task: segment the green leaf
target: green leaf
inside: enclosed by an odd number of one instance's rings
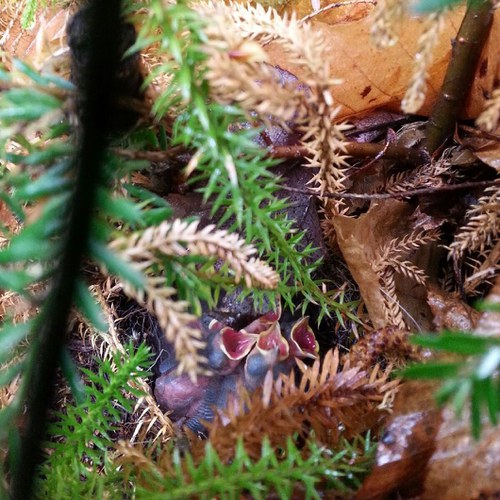
[[[79,371],[69,352],[67,347],[63,347],[61,354],[61,369],[63,374],[66,379],[77,404],[82,405],[85,400],[85,386],[80,376]]]
[[[38,0],[27,0],[25,3],[21,18],[21,25],[24,30],[31,28],[35,20],[36,11],[39,5]]]
[[[0,387],[3,387],[7,385],[17,376],[22,373],[26,364],[25,358],[11,365],[6,368],[2,368],[0,371]]]
[[[102,310],[88,289],[87,285],[80,278],[76,282],[74,301],[75,300],[76,305],[83,315],[98,331],[105,332],[108,330],[108,324],[105,318]]]
[[[23,294],[29,285],[34,281],[34,277],[28,272],[24,270],[8,271],[3,269],[0,273],[0,288],[5,289],[21,294]]]
[[[457,393],[462,385],[460,380],[453,378],[450,380],[445,381],[436,393],[436,399],[439,405],[441,405],[445,403]]]
[[[5,323],[0,331],[0,364],[6,362],[11,357],[13,353],[12,351],[17,348],[20,343],[27,338],[31,331],[33,323],[31,320],[26,322],[15,325],[11,323]]]
[[[30,104],[45,107],[47,111],[58,108],[61,104],[61,101],[55,97],[42,91],[32,88],[15,88],[8,91],[4,94],[4,98],[17,106],[26,106]]]
[[[414,3],[413,3],[411,7],[414,12],[422,14],[424,13],[441,10],[447,7],[452,7],[459,4],[464,2],[464,0],[420,0]]]
[[[8,125],[16,122],[23,121],[31,121],[36,120],[42,117],[48,110],[46,106],[40,105],[35,105],[20,106],[4,107],[0,108],[0,121],[2,121]]]
[[[402,375],[406,378],[430,379],[451,377],[457,375],[462,365],[461,363],[448,363],[431,362],[427,363],[410,366],[402,371]]]
[[[478,366],[475,371],[475,377],[480,380],[492,377],[498,369],[500,365],[500,347],[492,347],[487,353],[481,360]]]
[[[412,337],[411,342],[421,346],[467,355],[472,355],[483,354],[495,340],[489,337],[482,337],[460,332],[444,332],[438,335],[420,336]]]
[[[459,381],[458,389],[455,394],[453,398],[453,405],[456,415],[460,416],[463,409],[467,400],[470,396],[472,388],[472,383],[470,379],[466,379],[460,383]]]
[[[493,312],[500,313],[500,303],[490,302],[486,299],[484,300],[480,300],[475,303],[474,307],[479,311],[489,311]]]
[[[22,155],[11,153],[7,153],[5,156],[7,160],[13,163],[31,166],[37,166],[41,164],[51,163],[64,156],[68,156],[72,154],[74,149],[74,146],[68,143],[55,142],[42,150],[34,151],[27,155]]]
[[[100,188],[97,193],[97,203],[100,209],[110,216],[128,224],[133,224],[140,223],[142,220],[141,210],[137,204],[124,198],[114,196],[108,189]]]
[[[471,414],[472,434],[475,439],[479,439],[481,431],[481,391],[477,389],[479,389],[477,381],[474,381],[472,386],[471,403]]]
[[[71,161],[67,160],[59,163],[58,165],[52,167],[44,174],[37,179],[17,189],[15,193],[15,198],[20,200],[33,201],[43,197],[55,195],[67,190],[72,185],[72,181],[65,176],[71,167]]]
[[[56,245],[54,241],[49,241],[47,237],[49,235],[44,235],[45,229],[41,224],[33,224],[24,228],[21,233],[12,239],[9,246],[0,252],[0,263],[6,263],[19,262],[27,260],[48,260],[56,254],[59,249],[59,245]]]
[[[144,275],[122,259],[122,258],[108,248],[102,243],[93,239],[90,243],[90,252],[93,258],[98,262],[104,265],[108,271],[114,274],[130,284],[137,290],[143,290],[146,284],[146,280]]]
[[[74,90],[74,85],[70,82],[63,79],[54,75],[47,74],[43,75],[31,67],[26,63],[18,59],[14,58],[13,61],[13,67],[27,76],[36,84],[43,86],[48,86],[51,84],[55,84],[59,87],[64,88],[68,90]]]
[[[124,186],[127,192],[139,200],[146,203],[156,207],[171,208],[169,203],[163,198],[142,187],[131,184],[125,183]]]

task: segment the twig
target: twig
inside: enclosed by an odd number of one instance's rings
[[[428,155],[424,152],[415,150],[400,146],[383,144],[349,142],[345,145],[347,155],[357,158],[377,157],[379,155],[383,158],[395,160],[404,163],[409,163],[415,166],[419,166],[429,161]],[[288,159],[304,157],[308,155],[308,150],[304,146],[298,145],[282,146],[270,148],[270,153],[272,157]]]
[[[500,136],[483,130],[464,125],[460,125],[460,129],[476,137],[478,137],[493,141],[500,142]]]
[[[340,7],[352,5],[360,3],[376,5],[376,0],[349,0],[342,2],[336,2],[329,5],[302,18],[299,22],[302,24],[308,21],[312,18],[322,13],[335,8],[340,8]],[[262,44],[263,47],[269,44],[275,40],[277,36],[273,36],[273,37]]]
[[[54,86],[43,86],[35,84],[30,83],[29,88],[39,90],[44,93],[49,94],[59,99],[63,100],[74,94],[74,92],[70,90]],[[4,80],[0,82],[0,92],[7,91],[12,89],[21,88],[27,88],[28,86],[27,84],[13,81],[8,81]]]
[[[304,22],[308,21],[316,16],[335,8],[340,8],[346,6],[360,4],[366,4],[375,5],[377,4],[376,0],[348,0],[348,1],[332,3],[320,9],[313,12],[305,17],[301,18],[300,22]]]
[[[449,192],[467,189],[482,188],[493,186],[500,186],[500,179],[495,180],[466,182],[459,184],[447,185],[435,187],[410,190],[394,193],[376,193],[372,194],[356,193],[326,193],[322,195],[318,192],[311,189],[303,189],[284,186],[281,187],[283,190],[305,194],[320,198],[343,199],[375,200],[394,199],[400,199],[409,198],[414,196],[439,194],[443,192]]]
[[[493,6],[490,0],[469,0],[467,10],[456,38],[452,44],[452,54],[445,78],[427,126],[426,136],[426,149],[431,155],[452,135],[456,123],[475,76],[476,69],[481,52],[489,33],[493,16]]]
[[[166,150],[158,151],[134,150],[116,147],[111,149],[116,155],[126,158],[136,160],[146,160],[152,162],[160,162],[172,159],[182,154],[188,154],[188,149],[182,145],[177,145]]]

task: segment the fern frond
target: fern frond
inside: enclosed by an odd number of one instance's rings
[[[491,282],[494,277],[500,273],[500,241],[499,239],[491,249],[481,253],[479,257],[472,267],[470,274],[464,281],[464,290],[466,294],[474,294],[479,286]]]
[[[134,353],[132,346],[128,347],[126,357],[119,353],[113,358],[117,370],[113,370],[110,361],[100,361],[97,373],[89,370],[83,370],[89,382],[85,389],[86,401],[80,405],[67,405],[64,412],[56,415],[57,420],[50,425],[48,434],[51,440],[46,446],[53,450],[40,471],[40,477],[44,477],[39,486],[39,491],[53,492],[62,487],[70,489],[70,484],[60,483],[61,474],[71,478],[77,478],[80,483],[83,477],[91,477],[96,474],[99,467],[108,466],[107,453],[114,443],[110,434],[113,422],[121,422],[124,412],[131,412],[135,403],[134,398],[141,397],[142,393],[132,384],[149,374],[144,369],[150,361],[149,349],[142,345]]]
[[[425,285],[426,281],[426,276],[424,271],[416,266],[411,262],[407,260],[403,260],[396,257],[388,258],[386,262],[387,266],[391,266],[395,271],[402,274],[407,277],[412,279],[421,285]]]
[[[390,177],[386,185],[386,191],[393,193],[403,192],[414,189],[423,188],[439,187],[446,184],[445,180],[446,176],[450,177],[453,175],[451,171],[452,163],[449,158],[457,148],[448,148],[441,156],[438,160],[422,166],[415,169],[409,173],[404,171],[396,174]]]
[[[378,2],[373,14],[373,21],[371,29],[371,33],[372,39],[376,46],[381,47],[389,47],[394,45],[397,41],[399,37],[396,29],[402,25],[401,21],[405,12],[405,6],[402,0],[383,0]]]
[[[484,130],[491,132],[495,130],[500,120],[500,89],[496,88],[492,93],[491,98],[487,100],[485,104],[485,108],[479,116],[476,121],[477,126]]]
[[[171,222],[166,221],[155,227],[151,227],[126,237],[121,238],[111,243],[110,248],[118,250],[125,259],[138,265],[141,269],[145,269],[160,261],[158,256],[182,256],[188,254],[219,258],[228,264],[235,272],[234,283],[239,283],[242,275],[248,288],[259,286],[266,288],[275,288],[278,282],[279,277],[270,267],[253,256],[258,251],[252,246],[247,244],[235,233],[230,233],[225,230],[218,230],[212,225],[199,229],[197,220],[191,223],[179,220]]]
[[[276,288],[279,277],[272,268],[253,256],[258,251],[252,246],[247,244],[235,233],[216,229],[211,225],[199,229],[197,221],[189,222],[177,220],[171,222],[166,221],[160,224],[118,239],[111,243],[110,248],[118,253],[128,262],[138,270],[145,272],[158,265],[167,266],[164,257],[189,256],[206,256],[220,259],[234,271],[234,282],[238,284],[242,276],[248,288],[259,286],[266,288]],[[172,300],[177,290],[166,285],[165,278],[158,276],[146,276],[146,283],[144,289],[139,289],[126,282],[123,287],[125,293],[136,300],[150,312],[156,316],[167,340],[173,344],[179,364],[178,371],[188,373],[193,377],[203,372],[202,366],[205,360],[200,351],[204,347],[196,316],[188,313],[188,303],[181,300]]]
[[[391,267],[384,267],[378,271],[380,289],[383,296],[383,302],[385,314],[385,319],[387,324],[396,326],[403,329],[406,328],[406,324],[403,318],[402,310],[399,303],[397,296],[395,280],[395,270]]]
[[[212,215],[222,210],[224,214],[219,223],[231,223],[230,231],[245,229],[245,239],[257,247],[260,258],[272,264],[281,278],[276,291],[258,290],[253,295],[258,306],[266,299],[274,302],[278,293],[288,307],[296,307],[296,297],[299,293],[306,301],[320,304],[323,316],[342,306],[326,299],[312,274],[320,263],[309,258],[314,249],[300,245],[303,233],[295,231],[294,222],[286,217],[287,202],[276,197],[280,181],[268,170],[275,162],[252,141],[258,134],[257,130],[238,127],[248,119],[248,114],[235,107],[212,102],[209,108],[210,92],[215,92],[207,75],[210,70],[209,54],[216,56],[217,43],[212,43],[207,34],[213,29],[223,42],[220,57],[225,58],[224,49],[233,43],[230,35],[220,35],[221,27],[209,28],[212,3],[193,4],[193,9],[204,9],[209,15],[202,16],[184,5],[166,6],[159,0],[154,0],[151,15],[146,21],[142,32],[148,43],[162,42],[158,53],[158,63],[151,78],[173,72],[174,77],[155,102],[155,113],[162,114],[178,109],[179,115],[173,127],[172,144],[181,144],[196,152],[193,165],[196,169],[191,181],[201,183],[204,200],[210,202]],[[300,40],[294,39],[295,31],[290,28],[292,21],[299,30],[296,19],[289,22],[262,8],[232,4],[228,7],[217,5],[216,16],[230,16],[242,31],[245,44],[241,46],[243,71],[254,54],[246,43],[251,36],[260,42],[275,37],[277,29],[288,45],[309,53],[320,37],[309,28],[308,37],[300,31]],[[176,289],[181,292],[183,284],[176,282]],[[158,36],[158,26],[166,35]],[[195,278],[192,273],[188,277],[194,282]],[[183,69],[181,77],[178,69],[180,65]],[[283,102],[284,109],[289,109],[288,104]],[[320,57],[312,53],[315,58],[318,62]],[[171,266],[171,276],[176,274]],[[301,41],[308,42],[302,48]],[[227,133],[236,128],[238,132]]]
[[[383,294],[386,319],[389,324],[395,325],[401,328],[405,328],[405,324],[396,291],[395,273],[397,272],[414,280],[421,285],[425,284],[426,278],[425,272],[404,258],[410,253],[440,237],[440,233],[438,229],[425,230],[426,229],[418,229],[411,232],[400,239],[396,238],[391,240],[381,249],[372,264],[372,269],[377,273],[382,294]]]
[[[106,332],[98,331],[87,321],[84,325],[81,321],[75,326],[84,341],[89,339],[94,352],[102,359],[110,362],[113,370],[117,370],[115,360],[117,356],[127,357],[127,350],[122,341],[117,326],[122,319],[116,309],[115,302],[118,297],[122,298],[119,285],[112,286],[109,278],[105,283],[95,287],[99,304],[107,317],[108,328]],[[147,439],[152,443],[158,441],[163,443],[172,437],[174,433],[171,420],[161,410],[152,394],[152,390],[147,380],[142,378],[128,382],[132,387],[143,393],[142,397],[138,398],[133,413],[130,418],[131,421],[137,421],[137,425],[131,434],[130,441],[138,440],[143,441]]]
[[[173,344],[176,354],[176,358],[179,362],[178,371],[189,374],[191,378],[195,379],[197,374],[205,373],[203,366],[207,360],[200,354],[205,345],[201,332],[197,325],[197,317],[188,312],[188,302],[171,299],[176,294],[176,290],[165,285],[165,279],[161,277],[146,277],[146,287],[140,291],[127,283],[122,284],[124,293],[135,300],[157,318],[167,340]]]
[[[447,10],[443,9],[429,14],[425,17],[423,31],[418,40],[417,45],[417,51],[415,55],[415,65],[409,85],[401,104],[402,110],[406,113],[415,113],[420,109],[424,102],[427,88],[426,78],[428,69],[434,58],[434,48],[440,40],[439,36],[444,26],[444,16]]]
[[[154,457],[148,452],[124,442],[119,444],[117,464],[123,467],[128,477],[138,477],[137,493],[141,496],[154,499],[167,497],[175,499],[219,497],[237,498],[246,495],[259,499],[277,495],[281,498],[291,498],[298,495],[308,498],[319,498],[319,486],[333,495],[348,495],[360,486],[361,480],[367,473],[373,460],[374,446],[370,446],[370,439],[357,438],[351,442],[342,440],[342,451],[336,452],[309,441],[299,448],[289,436],[280,450],[275,450],[267,439],[263,440],[258,458],[254,459],[248,455],[242,442],[238,440],[232,462],[225,462],[210,443],[199,442],[203,452],[199,461],[189,454],[182,456],[179,450],[171,446],[161,451],[159,457]]]
[[[398,255],[403,255],[415,250],[431,242],[436,240],[440,237],[440,233],[438,229],[433,229],[429,230],[423,229],[417,229],[399,239],[396,238],[389,241],[379,253],[379,257],[374,265],[374,268],[385,267],[384,262],[391,257]]]
[[[309,77],[304,83],[308,86],[308,93],[296,91],[294,97],[288,102],[279,100],[287,97],[287,88],[275,90],[272,100],[278,99],[274,107],[270,105],[272,88],[268,88],[267,105],[272,113],[275,109],[275,115],[283,121],[293,117],[303,133],[302,141],[309,152],[308,165],[312,167],[319,167],[320,171],[311,182],[317,182],[321,193],[329,192],[339,192],[344,189],[346,158],[343,132],[349,126],[336,123],[336,116],[339,110],[335,105],[330,90],[331,85],[341,83],[331,78],[328,66],[323,55],[328,48],[320,31],[308,24],[300,22],[293,14],[290,18],[280,16],[273,8],[265,9],[260,5],[253,6],[231,3],[226,8],[236,27],[243,35],[263,43],[273,40],[291,55],[291,62],[302,66],[308,71]],[[336,213],[339,202],[329,201],[329,205]],[[212,11],[215,5],[211,2],[205,5]],[[255,111],[259,111],[258,102],[254,102]],[[225,80],[232,78],[226,75]]]
[[[343,362],[349,361],[351,366],[360,366],[364,369],[371,369],[378,364],[383,367],[391,366],[402,367],[410,361],[418,361],[421,357],[416,347],[409,342],[410,337],[409,333],[406,329],[402,329],[392,326],[386,327],[368,332],[354,344],[350,350],[342,359]]]
[[[283,126],[297,114],[297,110],[303,106],[304,95],[293,86],[282,85],[276,70],[266,63],[267,55],[257,41],[267,39],[266,31],[272,28],[268,16],[274,19],[278,18],[275,11],[265,10],[260,6],[254,7],[211,2],[199,2],[194,8],[204,16],[209,16],[210,20],[205,29],[207,37],[205,49],[209,56],[207,63],[208,69],[206,76],[210,83],[210,94],[215,101],[224,105],[236,103],[249,114],[255,115],[268,124],[270,116]]]
[[[500,231],[500,188],[494,186],[485,189],[485,193],[478,201],[475,205],[470,208],[466,214],[467,223],[457,232],[454,242],[450,246],[449,256],[455,260],[459,259],[466,253],[477,251],[483,252],[486,247],[491,247],[497,238]]]
[[[222,417],[218,415],[213,423],[209,424],[209,439],[219,455],[225,462],[233,457],[236,442],[241,438],[247,453],[255,459],[259,456],[262,436],[267,436],[273,449],[284,446],[284,438],[297,433],[305,438],[312,431],[316,440],[330,447],[338,443],[341,436],[353,436],[371,427],[381,415],[377,405],[383,401],[385,392],[394,390],[397,382],[388,382],[388,373],[377,375],[377,368],[370,372],[346,365],[339,371],[339,359],[337,351],[329,351],[322,362],[318,360],[310,367],[297,361],[301,374],[299,382],[293,372],[288,375],[282,375],[274,382],[271,374],[267,375],[262,388],[249,395],[244,389],[239,391],[238,400],[228,405],[227,413]],[[193,450],[195,457],[198,451]]]

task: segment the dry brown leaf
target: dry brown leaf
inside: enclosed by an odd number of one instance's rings
[[[453,330],[469,331],[473,330],[480,315],[481,314],[465,303],[457,296],[443,291],[432,285],[428,287],[428,303],[434,316],[433,323],[437,331],[446,329]]]
[[[484,424],[480,441],[475,441],[471,435],[468,415],[464,414],[463,419],[457,420],[453,409],[435,410],[434,396],[435,384],[416,382],[411,382],[403,385],[397,395],[394,412],[378,445],[376,464],[370,475],[365,481],[356,498],[362,499],[373,498],[386,498],[390,492],[397,492],[399,498],[439,499],[444,500],[490,498],[500,493],[500,429]]]
[[[409,498],[405,495],[413,496],[417,493],[425,473],[425,468],[436,447],[435,439],[440,427],[441,421],[440,411],[436,409],[432,399],[435,384],[416,382],[402,384],[396,397],[394,411],[388,422],[377,448],[376,464],[355,498],[358,499],[387,498],[389,493],[396,491],[401,494],[398,498]]]
[[[13,57],[16,57],[35,65],[39,70],[51,56],[56,56],[60,51],[66,47],[66,36],[65,27],[68,20],[71,15],[72,9],[63,9],[55,7],[41,9],[36,17],[36,21],[30,29],[24,30],[21,26],[21,20],[22,8],[18,12],[6,11],[0,14],[2,20],[8,21],[8,29],[4,34],[0,48],[4,50]],[[5,17],[13,15],[16,15],[11,19],[3,19]],[[6,60],[7,68],[9,68],[9,61]]]
[[[386,317],[384,304],[387,299],[380,290],[378,274],[373,270],[372,266],[378,255],[379,250],[391,240],[412,233],[412,217],[413,209],[408,203],[395,200],[382,200],[373,204],[369,210],[357,219],[338,215],[333,221],[337,235],[338,244],[345,260],[359,288],[373,324],[375,328],[382,328],[388,324]],[[425,287],[416,284],[413,280],[400,275],[396,275],[397,299],[406,313],[405,319],[411,326],[426,330],[430,328],[432,316],[426,301]],[[434,274],[432,267],[433,258],[424,248],[418,252],[418,266],[430,275]]]
[[[360,19],[366,16],[377,2],[374,0],[346,0],[339,2],[331,2],[324,0],[321,3],[319,12],[313,11],[311,0],[284,0],[272,1],[258,2],[264,5],[272,5],[281,15],[295,13],[299,19],[314,15],[314,19],[325,23],[332,24]],[[247,0],[238,0],[239,3],[247,3]]]
[[[498,337],[500,336],[500,312],[491,310],[483,312],[479,320],[475,331],[479,335]],[[494,286],[488,295],[486,303],[495,305],[498,307],[500,304],[500,276],[497,278]]]
[[[399,42],[394,46],[384,49],[375,48],[370,39],[371,16],[367,16],[361,20],[335,25],[312,21],[318,29],[322,30],[332,49],[326,56],[326,61],[330,66],[330,72],[333,78],[341,78],[345,83],[334,87],[332,93],[337,103],[343,105],[338,118],[361,114],[380,107],[399,111],[401,101],[406,91],[414,69],[416,46],[423,24],[422,20],[417,18],[406,19]],[[483,108],[485,98],[493,89],[500,79],[500,14],[497,10],[488,42],[483,52],[477,73],[463,117],[475,118]],[[434,59],[429,71],[427,98],[417,114],[428,115],[439,90],[451,55],[451,40],[455,37],[464,13],[464,8],[458,8],[447,15],[444,29],[434,50]],[[281,65],[302,79],[305,75],[300,66],[287,63],[287,59],[279,44],[271,44],[267,49],[272,63]]]
[[[436,438],[436,448],[428,463],[421,500],[455,500],[459,498],[463,500],[484,498],[498,498],[500,494],[500,427],[488,425],[483,426],[480,441],[475,441],[470,432],[470,426],[468,416],[465,411],[462,419],[456,420],[453,408],[445,408],[442,413],[442,423]]]
[[[434,394],[440,383],[434,382],[411,381],[401,385],[395,400],[394,409],[377,448],[376,464],[357,495],[357,499],[386,498],[392,493],[398,498],[418,498],[422,500],[464,500],[496,498],[500,495],[500,427],[491,425],[484,417],[481,433],[481,439],[476,441],[471,434],[469,409],[465,409],[461,418],[457,418],[453,406],[437,409]],[[483,312],[473,334],[499,336],[500,314],[492,311]],[[435,292],[446,307],[458,310],[461,322],[466,308],[463,304]],[[500,277],[488,297],[488,303],[500,304]],[[455,327],[445,323],[444,327]]]
[[[500,126],[490,134],[487,134],[483,137],[471,136],[473,137],[458,138],[460,144],[472,150],[474,155],[486,164],[495,169],[500,174]]]
[[[322,30],[332,49],[326,56],[332,77],[342,79],[344,83],[333,88],[334,99],[343,106],[338,118],[362,114],[381,107],[399,111],[401,101],[407,89],[414,67],[417,40],[422,30],[423,20],[416,18],[405,19],[399,42],[393,48],[377,49],[370,40],[370,29],[372,22],[369,5],[362,3],[347,6],[339,10],[333,9],[319,18],[327,22],[311,21]],[[31,62],[40,62],[44,56],[51,54],[63,46],[65,37],[64,26],[70,11],[52,8],[44,10],[44,15],[37,18],[36,24],[29,30],[23,31],[20,26],[20,19],[16,19],[1,47],[8,53]],[[484,50],[464,116],[470,118],[476,117],[484,107],[485,96],[489,95],[500,79],[500,53],[497,48],[500,44],[500,13],[496,12],[489,40]],[[451,41],[455,36],[464,13],[464,8],[458,8],[447,15],[445,26],[434,52],[434,60],[429,70],[427,98],[418,113],[425,115],[429,113],[441,85],[451,52]],[[287,58],[279,44],[270,44],[267,48],[272,63],[290,70],[300,78],[305,76],[303,69],[287,62]],[[302,1],[304,5],[293,2],[293,10],[301,9],[300,14],[310,13],[310,2]]]

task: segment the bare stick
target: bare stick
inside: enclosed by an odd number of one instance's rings
[[[404,163],[408,163],[414,166],[419,166],[429,161],[429,157],[423,152],[396,145],[384,144],[348,142],[345,145],[347,155],[357,158],[373,158],[380,155],[380,158],[395,160]],[[309,154],[306,147],[299,145],[293,145],[289,146],[279,146],[270,148],[270,153],[272,157],[288,159],[305,157]]]
[[[336,8],[340,8],[345,6],[361,4],[367,4],[376,5],[376,0],[348,0],[343,2],[338,2],[332,3],[320,9],[313,12],[305,17],[301,18],[300,22],[305,22],[323,13]]]
[[[467,10],[456,38],[452,43],[452,54],[444,81],[427,126],[427,134],[426,149],[432,155],[453,133],[455,125],[469,92],[475,76],[476,69],[481,52],[489,33],[493,16],[493,6],[490,0],[469,0]]]
[[[414,196],[439,194],[443,192],[448,192],[461,190],[494,186],[500,186],[500,179],[495,180],[466,182],[457,184],[403,191],[392,193],[375,193],[371,194],[361,193],[326,193],[322,194],[312,189],[302,189],[282,186],[281,189],[288,191],[311,195],[319,198],[342,199],[376,200],[393,199],[400,199],[409,198]]]

